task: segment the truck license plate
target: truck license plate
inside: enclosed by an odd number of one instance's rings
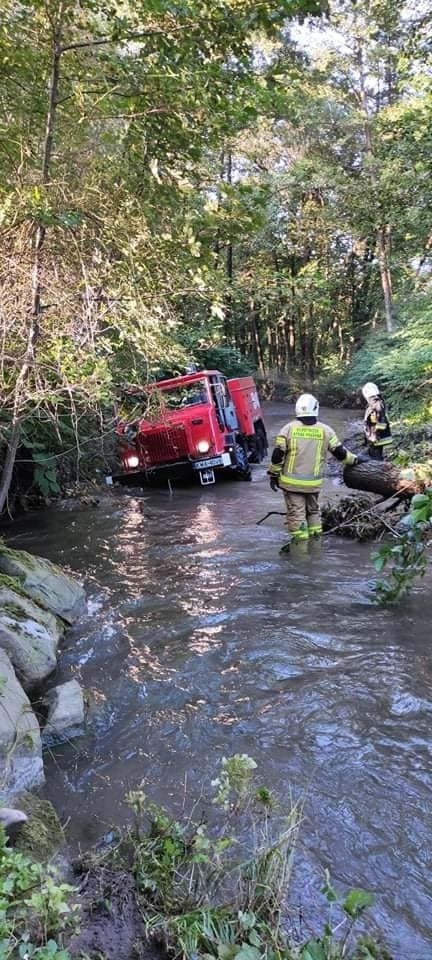
[[[224,464],[221,456],[217,456],[219,457],[214,457],[206,460],[194,461],[192,465],[194,470],[200,470]]]

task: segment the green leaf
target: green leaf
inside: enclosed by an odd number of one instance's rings
[[[44,448],[41,452],[34,451],[32,455],[34,463],[48,463],[52,462],[51,457],[53,456],[45,450]]]
[[[256,918],[255,914],[251,911],[239,911],[238,916],[241,925],[243,929],[248,930],[252,929],[256,923]]]
[[[23,960],[23,958],[31,958],[34,953],[34,946],[30,943],[24,942],[20,943],[18,952],[20,960]]]
[[[411,501],[411,506],[415,509],[430,504],[430,499],[427,495],[423,494],[416,494]]]
[[[272,795],[268,788],[264,787],[259,787],[255,794],[255,800],[265,806],[271,807],[272,803]]]
[[[248,938],[250,943],[258,948],[260,948],[262,944],[261,938],[260,937],[255,929],[253,929],[249,931]]]
[[[261,956],[261,953],[259,949],[247,943],[243,943],[236,955],[236,960],[260,960]]]
[[[337,902],[340,898],[337,892],[333,886],[330,881],[330,876],[329,871],[326,870],[326,878],[324,883],[321,889],[321,893],[325,896],[328,902]]]
[[[432,511],[431,506],[429,503],[421,509],[416,509],[412,511],[412,515],[414,519],[415,523],[420,523],[429,520]]]
[[[58,225],[68,229],[79,226],[83,221],[83,215],[76,211],[65,211],[56,215],[56,221]]]
[[[374,897],[371,893],[360,888],[353,888],[348,894],[342,906],[345,913],[353,919],[357,919],[365,909],[373,905],[374,901]]]
[[[376,554],[373,559],[374,569],[379,573],[383,570],[387,562],[388,557],[384,555],[380,555]]]
[[[308,942],[303,949],[300,955],[302,960],[327,960],[327,954],[325,949],[321,943],[317,940],[313,940]]]

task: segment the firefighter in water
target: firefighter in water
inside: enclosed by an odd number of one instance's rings
[[[369,456],[373,459],[383,459],[384,447],[392,443],[391,428],[386,412],[386,405],[377,385],[371,382],[367,382],[362,388],[362,393],[367,405],[364,417],[364,422],[365,444],[367,445]]]
[[[283,492],[286,504],[288,529],[293,543],[308,540],[310,536],[318,536],[323,532],[319,504],[319,493],[323,483],[326,455],[329,450],[343,465],[352,465],[367,458],[363,456],[358,457],[344,447],[331,427],[318,421],[319,407],[318,399],[309,394],[302,394],[297,400],[295,408],[296,419],[283,426],[276,438],[269,471],[271,489],[275,491],[279,489]]]

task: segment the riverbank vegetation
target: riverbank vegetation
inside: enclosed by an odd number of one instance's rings
[[[72,903],[71,898],[74,888],[70,885],[62,882],[57,871],[46,864],[38,862],[8,845],[3,829],[0,827],[0,957],[4,960],[15,958],[22,960],[69,960],[69,954],[62,946],[63,938],[76,926],[78,906]]]
[[[19,5],[5,0],[0,25],[1,98],[0,103],[0,200],[1,460],[0,510],[10,504],[12,490],[34,488],[49,498],[75,478],[99,476],[112,455],[110,445],[116,398],[123,385],[182,370],[189,360],[221,366],[227,373],[253,369],[270,384],[280,379],[286,396],[309,384],[334,401],[354,395],[363,379],[377,379],[397,410],[418,418],[430,414],[431,239],[429,218],[431,126],[430,27],[432,4],[367,0],[289,0],[248,2],[190,0],[178,7],[163,0],[144,0],[133,5],[85,0],[25,0]]]
[[[136,823],[106,847],[89,854],[76,865],[76,885],[64,884],[56,873],[6,845],[3,833],[0,837],[1,957],[25,960],[129,960],[143,956],[243,960],[391,960],[386,950],[366,934],[356,934],[356,925],[374,899],[365,890],[353,889],[341,897],[326,874],[322,891],[328,906],[328,918],[322,933],[304,936],[294,916],[289,923],[287,899],[294,854],[303,812],[303,803],[292,800],[283,805],[260,783],[254,760],[244,754],[222,759],[219,776],[213,781],[209,794],[203,793],[188,812],[179,820],[151,801],[141,788],[128,795]]]
[[[418,494],[413,497],[408,513],[403,517],[396,531],[392,531],[397,538],[397,543],[382,545],[374,556],[375,568],[379,574],[391,564],[391,568],[387,578],[378,580],[376,587],[379,599],[385,602],[396,602],[409,593],[418,577],[423,577],[427,567],[427,551],[431,538],[432,504],[432,488],[427,488],[424,494]]]

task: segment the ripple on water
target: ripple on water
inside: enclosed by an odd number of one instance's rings
[[[92,720],[87,736],[72,747],[61,745],[47,759],[49,792],[63,819],[72,818],[70,832],[82,843],[92,842],[126,814],[125,792],[145,778],[147,792],[181,812],[184,788],[198,796],[201,779],[211,780],[218,757],[244,751],[256,757],[268,785],[287,798],[292,788],[307,798],[292,895],[294,904],[302,900],[306,915],[322,916],[321,882],[326,866],[338,887],[362,886],[378,893],[374,915],[399,960],[429,959],[432,936],[429,824],[432,789],[432,662],[430,652],[430,573],[422,585],[422,603],[408,604],[396,611],[375,607],[370,591],[370,548],[329,537],[312,547],[306,557],[278,554],[285,533],[278,517],[257,528],[255,522],[270,509],[267,482],[249,485],[222,484],[210,491],[191,489],[170,499],[155,491],[144,498],[118,491],[96,511],[61,514],[61,523],[55,510],[18,522],[23,547],[42,544],[40,551],[55,561],[64,557],[90,584],[88,616],[67,635],[60,678],[77,675],[90,694]],[[276,427],[285,412],[278,407]]]

